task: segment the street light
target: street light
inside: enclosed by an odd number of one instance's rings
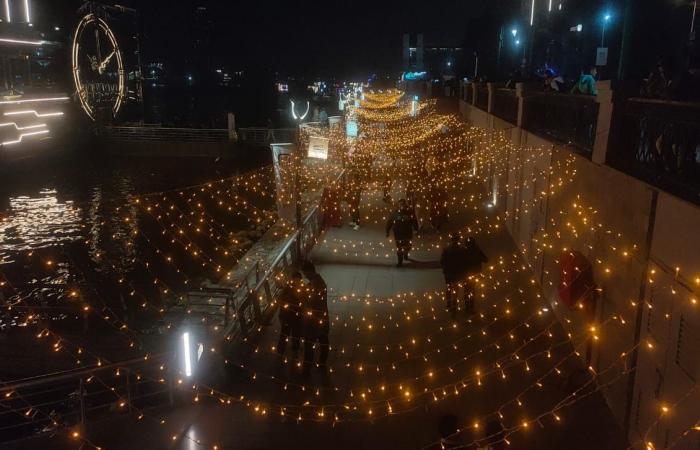
[[[306,108],[302,115],[297,112],[294,100],[290,99],[292,118],[296,121],[297,125],[296,151],[293,157],[294,171],[294,186],[295,208],[295,216],[297,229],[299,233],[296,242],[297,257],[301,260],[301,232],[303,225],[301,209],[301,201],[300,176],[302,156],[301,123],[308,115],[310,108],[310,104],[308,100],[306,102]]]
[[[610,20],[611,20],[612,16],[610,13],[606,13],[603,17],[602,33],[601,40],[601,47],[605,47],[604,43],[606,27]]]
[[[518,30],[515,28],[514,27],[511,31],[513,37],[516,37],[518,33]]]

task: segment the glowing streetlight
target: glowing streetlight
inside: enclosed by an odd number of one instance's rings
[[[512,36],[515,37],[517,36],[518,32],[519,31],[515,28],[514,27],[511,31]]]
[[[605,36],[606,27],[612,18],[612,15],[608,12],[604,14],[603,19],[602,31],[601,42],[601,47],[605,46],[604,42]]]

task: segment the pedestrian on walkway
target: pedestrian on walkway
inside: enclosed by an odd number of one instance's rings
[[[349,224],[354,230],[360,229],[360,204],[361,200],[363,183],[360,174],[356,172],[350,172],[349,181],[346,192],[348,204],[350,208],[351,220]]]
[[[398,210],[394,212],[387,223],[386,230],[386,236],[389,238],[392,228],[394,232],[394,238],[397,249],[397,254],[398,260],[397,267],[402,267],[404,260],[408,260],[412,245],[413,231],[418,231],[418,224],[414,213],[407,203],[406,199],[400,199]]]
[[[326,366],[329,350],[329,324],[327,294],[327,286],[322,276],[318,274],[313,263],[307,260],[302,267],[303,273],[308,281],[310,290],[309,301],[304,307],[303,326],[302,333],[304,337],[304,373],[307,374],[313,364],[314,354],[314,348],[317,341],[320,347],[318,365],[322,370],[326,370]]]
[[[279,298],[280,310],[279,308],[280,335],[276,350],[280,356],[284,356],[286,348],[287,342],[291,340],[292,346],[292,355],[295,360],[299,351],[301,336],[303,295],[305,288],[300,271],[294,271],[290,279],[283,288]]]
[[[476,284],[478,275],[481,273],[483,264],[488,262],[488,258],[477,244],[474,237],[468,237],[466,245],[466,273],[465,288],[466,310],[468,314],[475,313]]]
[[[461,238],[459,234],[453,234],[449,245],[443,250],[440,261],[445,279],[446,287],[445,297],[447,310],[455,317],[460,290],[464,296],[466,292],[463,285],[466,277],[467,249],[459,243]],[[467,303],[466,295],[465,298],[465,303]]]

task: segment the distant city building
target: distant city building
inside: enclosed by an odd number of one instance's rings
[[[405,33],[403,37],[403,70],[405,79],[418,79],[431,77],[436,78],[453,78],[463,63],[464,57],[463,47],[459,44],[457,39],[442,35],[421,33],[411,34]]]

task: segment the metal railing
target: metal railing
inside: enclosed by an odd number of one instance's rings
[[[225,142],[229,140],[229,133],[227,129],[201,129],[179,128],[170,128],[146,126],[142,127],[104,127],[101,131],[102,135],[112,140],[134,142],[189,142],[193,143],[216,142]]]
[[[477,83],[476,86],[476,93],[475,106],[480,109],[484,111],[488,111],[489,99],[489,92],[488,85],[484,83]]]
[[[287,272],[299,261],[309,254],[323,230],[321,209],[320,205],[315,205],[303,221],[302,230],[297,230],[284,244],[275,258],[266,269],[259,260],[249,269],[243,277],[238,292],[231,297],[232,305],[226,309],[232,311],[238,320],[229,320],[224,336],[227,340],[240,335],[246,336],[255,324],[264,322],[270,314],[275,303],[275,299],[284,286],[282,280],[287,278],[280,276]],[[297,255],[297,248],[301,249],[302,255]],[[296,245],[300,239],[300,246]]]
[[[523,128],[542,137],[552,138],[562,143],[571,145],[581,153],[589,156],[592,152],[596,133],[599,105],[594,97],[590,96],[550,93],[534,93],[524,98]]]
[[[48,434],[67,428],[84,430],[87,422],[173,403],[173,385],[168,366],[173,359],[173,354],[163,354],[111,364],[104,364],[60,373],[20,380],[0,386],[0,396],[3,400],[3,407],[0,411],[0,442],[6,442]]]
[[[512,124],[517,125],[519,102],[514,89],[498,88],[493,91],[494,99],[493,97],[492,114]]]
[[[297,138],[297,128],[280,128],[276,129],[266,128],[240,128],[238,131],[238,137],[240,142],[251,145],[258,145],[263,146],[272,143],[295,142]]]
[[[616,144],[607,149],[606,162],[614,167],[682,198],[700,205],[700,104],[637,98],[631,98],[620,105],[623,111],[620,117],[619,130],[619,137]]]

